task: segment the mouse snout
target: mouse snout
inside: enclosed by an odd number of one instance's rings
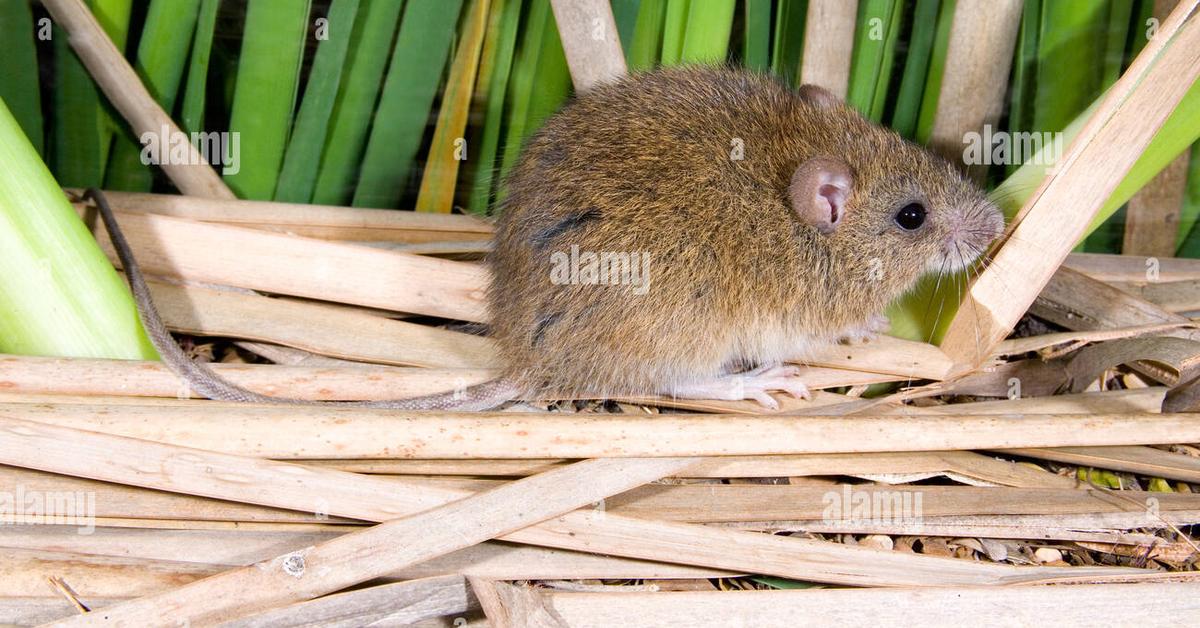
[[[1002,212],[992,203],[983,199],[979,199],[974,202],[965,203],[950,211],[947,216],[945,240],[938,259],[931,260],[931,265],[954,272],[964,269],[977,259],[1004,230],[1004,220]]]

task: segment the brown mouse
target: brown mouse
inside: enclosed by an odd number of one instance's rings
[[[949,162],[871,122],[822,89],[806,85],[796,92],[769,77],[739,70],[683,66],[636,74],[577,96],[530,138],[508,180],[489,262],[493,274],[489,295],[491,333],[508,365],[501,378],[463,391],[396,401],[338,404],[409,409],[482,409],[516,398],[593,397],[658,394],[691,398],[752,399],[773,408],[772,389],[808,396],[797,369],[780,364],[837,339],[883,331],[882,310],[927,272],[952,273],[969,265],[1003,229],[1002,213]],[[145,323],[164,358],[199,393],[212,398],[293,402],[234,388],[201,366],[177,365],[167,354],[176,348],[163,326]],[[132,257],[124,262],[145,321],[149,291],[138,289]],[[101,195],[95,195],[111,232],[116,230]]]

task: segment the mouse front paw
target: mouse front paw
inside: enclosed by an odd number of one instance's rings
[[[850,328],[844,331],[838,340],[840,343],[853,345],[862,344],[874,340],[881,334],[887,333],[890,329],[890,321],[884,314],[872,314],[863,325]]]

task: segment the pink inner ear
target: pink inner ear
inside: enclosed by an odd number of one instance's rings
[[[818,199],[828,205],[829,213],[829,221],[831,225],[837,225],[842,214],[841,211],[845,201],[845,194],[844,189],[833,183],[823,183],[818,188]]]

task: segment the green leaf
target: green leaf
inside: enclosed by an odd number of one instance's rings
[[[239,60],[230,121],[230,132],[240,134],[240,167],[237,172],[224,176],[227,183],[240,198],[256,200],[270,200],[274,194],[288,138],[299,82],[300,69],[308,27],[309,0],[249,0]]]
[[[658,63],[661,47],[667,7],[666,0],[642,0],[631,44],[626,50],[626,59],[630,71],[645,70],[652,68]]]
[[[461,7],[461,0],[444,0],[440,2],[409,1],[403,16],[389,68],[361,166],[359,180],[352,203],[356,206],[389,208],[397,206],[407,186],[411,167],[422,142],[436,90],[447,65],[447,58]]]
[[[6,40],[5,53],[0,60],[0,99],[5,102],[38,153],[43,153],[44,134],[34,33],[42,28],[34,24],[29,0],[0,0],[0,31]]]
[[[681,62],[690,4],[690,0],[667,0],[667,6],[663,29],[662,48],[660,57],[662,65],[675,65]]]
[[[915,134],[936,32],[937,18],[940,6],[940,0],[916,0],[908,48],[908,52],[896,99],[896,103],[890,127],[905,137],[912,138]]]
[[[800,72],[806,22],[807,0],[779,0],[777,4],[776,17],[774,28],[774,39],[772,44],[771,71],[789,85],[796,86],[801,79]]]
[[[0,265],[5,271],[0,273],[0,352],[31,355],[133,359],[154,359],[156,355],[142,329],[128,290],[79,217],[2,100],[0,103],[0,191]]]
[[[718,64],[723,62],[727,55],[735,8],[735,0],[704,0],[691,3],[688,8],[687,24],[680,56],[681,62],[690,63]]]
[[[641,0],[611,0],[611,6],[618,33],[619,40],[623,51],[628,51],[631,46],[640,10]]]
[[[928,68],[915,139],[918,143],[927,144],[932,132],[946,59],[956,0],[943,0],[938,14],[936,30]]]
[[[788,579],[771,576],[750,576],[748,579],[752,581],[773,588],[771,589],[790,590],[818,588],[823,588],[824,585],[816,583]]]
[[[744,11],[743,62],[748,69],[764,72],[770,67],[772,6],[770,0],[744,0]]]
[[[202,0],[192,45],[181,116],[183,130],[190,132],[202,132],[207,92],[206,87],[211,50],[217,14],[221,0]]]
[[[358,13],[346,66],[336,99],[312,199],[313,204],[342,205],[348,203],[353,194],[355,177],[365,144],[376,102],[396,31],[403,0],[369,0]]]
[[[329,9],[324,35],[328,39],[321,40],[309,76],[295,125],[284,158],[275,192],[275,200],[282,202],[307,203],[311,200],[330,121],[338,91],[360,0],[334,0]]]
[[[469,154],[468,163],[472,165],[471,175],[472,179],[468,209],[473,213],[484,215],[489,211],[495,174],[498,168],[497,155],[504,117],[504,108],[520,22],[521,0],[505,0],[497,15],[500,21],[498,31],[494,36],[497,40],[491,74],[488,78],[488,91],[483,125],[472,138],[471,145],[476,148]]]
[[[150,5],[138,46],[137,59],[133,67],[153,98],[168,112],[172,112],[184,70],[190,40],[195,26],[201,0],[153,0]],[[153,185],[153,174],[149,166],[141,161],[142,144],[127,127],[116,138],[106,178],[105,188],[148,193]]]

